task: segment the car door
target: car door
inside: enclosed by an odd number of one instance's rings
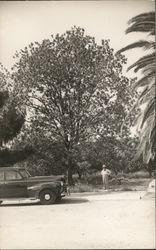
[[[28,197],[27,186],[27,180],[20,175],[21,174],[17,172],[19,171],[13,170],[6,170],[5,173],[4,178],[5,176],[5,184],[3,190],[6,199],[7,198],[17,198],[21,197],[25,198]]]
[[[2,170],[0,170],[0,198],[4,197],[3,196],[4,190],[4,171]]]

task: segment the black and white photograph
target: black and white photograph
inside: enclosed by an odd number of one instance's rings
[[[155,75],[156,71],[155,50],[155,0],[115,0],[71,1],[0,1],[0,249],[112,249],[155,249],[156,220],[155,211],[156,144],[156,127],[155,118],[156,96]]]

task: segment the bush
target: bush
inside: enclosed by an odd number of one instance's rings
[[[135,179],[140,178],[149,178],[149,173],[146,171],[142,171],[144,170],[135,172],[131,173],[125,174],[124,173],[125,177],[132,179],[130,178],[137,178]]]
[[[97,185],[102,184],[102,178],[100,173],[94,173],[96,174],[89,175],[87,178],[87,180],[88,184]]]

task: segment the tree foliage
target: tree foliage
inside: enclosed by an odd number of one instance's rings
[[[13,140],[12,144],[12,148],[17,151],[21,150],[25,151],[25,149],[31,151],[31,155],[26,161],[19,164],[20,165],[24,166],[30,171],[32,175],[45,175],[56,174],[54,175],[65,173],[64,158],[65,160],[64,149],[64,148],[61,141],[57,141],[51,140],[52,139],[46,135],[42,130],[38,130],[32,122],[31,126],[28,125],[30,124],[25,124],[22,128],[21,133]]]
[[[24,122],[24,115],[18,107],[16,103],[16,98],[15,93],[11,90],[12,88],[12,84],[11,80],[10,75],[7,70],[3,69],[2,65],[1,67],[0,76],[0,103],[0,143],[3,147],[3,143],[7,143],[7,142],[15,137],[19,132]]]
[[[26,159],[30,152],[29,150],[25,149],[22,151],[12,151],[12,149],[7,147],[6,143],[8,143],[16,137],[20,132],[25,120],[25,111],[22,107],[18,105],[18,98],[16,90],[13,87],[13,83],[11,79],[11,77],[8,71],[1,65],[0,74],[0,164],[1,166],[6,165],[14,164],[16,162]]]

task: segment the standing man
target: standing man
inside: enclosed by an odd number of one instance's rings
[[[105,165],[104,166],[103,164],[101,173],[102,177],[103,187],[106,189],[104,190],[108,190],[108,177],[111,173],[111,171],[107,169]]]

